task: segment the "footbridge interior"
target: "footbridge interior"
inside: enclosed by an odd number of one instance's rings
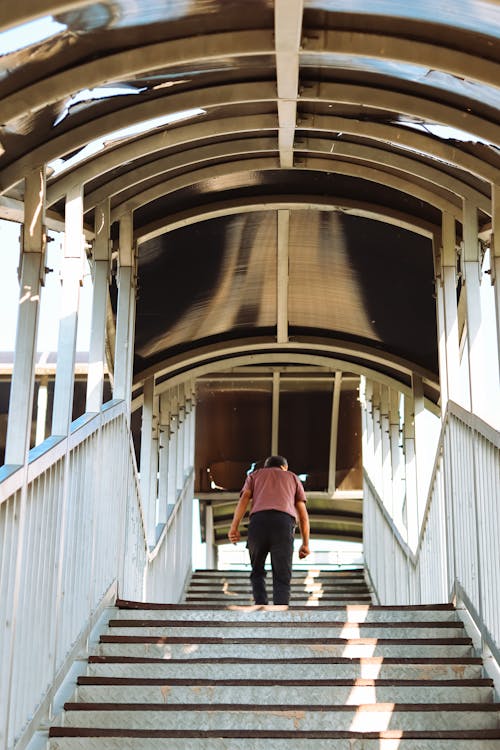
[[[481,653],[500,663],[499,585],[500,257],[500,75],[500,5],[493,0],[456,0],[452,3],[357,0],[152,0],[19,0],[0,9],[0,220],[20,225],[16,351],[4,354],[0,370],[0,561],[0,660],[7,666],[0,676],[0,748],[24,748],[106,607],[117,598],[178,603],[190,574],[194,497],[209,568],[215,568],[246,473],[272,453],[284,454],[305,483],[313,539],[363,542],[366,577],[378,604],[457,603],[463,610]],[[53,265],[59,275],[59,311],[49,325],[58,331],[57,353],[40,358],[40,309],[50,292]],[[91,323],[88,353],[81,364],[76,344],[83,277],[91,278]],[[31,607],[39,614],[39,633],[32,635]],[[40,676],[25,685],[33,661]]]

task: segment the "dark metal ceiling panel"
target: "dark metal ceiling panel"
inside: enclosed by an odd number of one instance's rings
[[[272,329],[276,323],[275,297],[276,279],[276,216],[274,212],[259,214],[248,214],[228,219],[218,219],[177,231],[142,245],[139,261],[139,286],[148,293],[139,296],[137,314],[136,353],[140,361],[149,363],[182,344],[228,334]]]
[[[433,279],[432,246],[430,242],[407,231],[365,219],[329,212],[294,211],[291,216],[290,252],[289,313],[291,332],[307,329],[325,330],[352,339],[363,340],[411,360],[432,371],[437,372],[435,309]]]

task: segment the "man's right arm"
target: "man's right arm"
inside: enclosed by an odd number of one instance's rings
[[[299,526],[302,538],[302,544],[299,550],[299,558],[302,559],[306,557],[310,554],[309,543],[310,526],[308,513],[305,502],[301,501],[296,503],[296,508]]]
[[[239,525],[241,520],[245,514],[247,507],[252,496],[250,490],[246,489],[241,493],[240,498],[235,510],[231,526],[227,536],[232,543],[236,544],[240,539]]]

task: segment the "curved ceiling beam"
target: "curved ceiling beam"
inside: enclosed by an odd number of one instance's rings
[[[148,377],[163,378],[156,386],[158,393],[177,384],[208,373],[245,365],[270,364],[314,364],[334,370],[341,370],[368,376],[376,381],[409,395],[412,387],[407,383],[412,373],[419,374],[423,379],[436,393],[436,403],[439,392],[439,385],[434,374],[413,365],[405,360],[389,355],[385,356],[378,350],[333,339],[319,343],[314,341],[290,342],[279,344],[275,342],[245,341],[238,340],[220,343],[210,347],[205,346],[174,357],[167,358],[156,365],[136,374],[134,378],[134,387],[139,386]],[[377,365],[393,370],[392,376],[377,369]],[[364,360],[363,364],[349,361],[349,357]],[[433,400],[429,402],[435,412],[436,406]]]
[[[120,191],[129,189],[160,175],[167,176],[168,172],[195,165],[199,166],[230,156],[239,156],[268,151],[276,151],[278,147],[275,138],[259,138],[224,142],[217,144],[191,149],[153,161],[145,165],[131,168],[128,172],[102,185],[85,197],[85,211],[89,210],[106,197],[118,195]],[[491,199],[448,173],[409,157],[382,149],[363,145],[329,141],[324,139],[311,139],[311,145],[301,149],[316,154],[328,155],[328,159],[333,161],[332,157],[342,156],[357,161],[367,162],[388,168],[391,172],[400,171],[406,175],[410,174],[470,201],[487,214],[491,215]],[[301,167],[304,163],[298,162],[296,166]]]
[[[48,162],[84,147],[89,143],[100,138],[104,139],[117,130],[136,125],[154,118],[161,117],[196,108],[205,110],[228,107],[235,104],[271,102],[276,102],[276,87],[274,82],[254,82],[235,85],[212,86],[202,89],[174,94],[167,94],[162,97],[130,105],[102,116],[96,117],[69,130],[24,154],[0,171],[0,194],[23,179],[28,170],[39,164]]]
[[[466,132],[494,145],[500,146],[500,124],[470,113],[467,102],[462,109],[420,96],[390,90],[350,84],[321,82],[314,84],[304,84],[299,102],[308,102],[316,104],[320,102],[325,104],[338,103],[361,105],[367,107],[392,111],[400,114],[446,125]],[[304,127],[307,115],[303,117],[299,111],[299,127]]]
[[[238,161],[200,168],[188,173],[157,184],[115,206],[111,213],[111,220],[116,221],[122,216],[178,190],[191,186],[195,183],[205,180],[231,176],[250,171],[279,170],[279,159],[269,157]],[[446,211],[453,215],[457,220],[461,220],[461,205],[446,198],[432,189],[427,189],[412,181],[385,171],[357,164],[352,164],[331,159],[311,158],[306,168],[359,177],[372,182],[381,183],[400,191],[410,194],[442,211]],[[226,190],[231,186],[225,185]]]
[[[350,118],[325,115],[307,116],[297,128],[296,141],[296,149],[300,148],[302,139],[308,137],[301,134],[301,129],[306,133],[310,130],[320,133],[343,133],[360,137],[372,139],[421,154],[445,163],[470,173],[493,184],[497,184],[500,179],[500,170],[492,165],[472,155],[461,148],[458,141],[445,142],[434,136],[425,134],[414,129],[375,122],[371,122]]]
[[[170,66],[181,66],[217,59],[275,54],[274,32],[271,28],[236,32],[199,35],[161,43],[147,44],[106,56],[104,66],[102,57],[46,77],[7,96],[2,101],[2,123],[7,123],[29,112],[33,113],[47,106],[64,100],[77,91],[138,76]],[[317,32],[311,29],[311,35],[304,31],[307,53],[326,54],[340,53],[366,57],[374,57],[415,64],[451,74],[467,80],[473,79],[497,88],[500,77],[500,64],[458,50],[399,37],[357,32],[333,31]]]
[[[498,89],[500,80],[500,65],[495,62],[455,48],[450,49],[442,45],[442,40],[437,39],[435,44],[419,41],[412,37],[408,37],[365,32],[338,30],[320,30],[303,28],[303,47],[308,55],[315,54],[319,57],[323,54],[339,54],[383,59],[426,67],[432,70],[448,73],[461,79],[478,81]]]
[[[275,52],[272,29],[256,30],[215,34],[205,34],[152,44],[146,43],[142,46],[97,58],[46,77],[1,99],[1,111],[2,123],[6,124],[28,113],[34,113],[47,106],[63,101],[78,91],[129,79],[170,67],[188,66],[195,64],[202,66],[209,61],[248,56],[271,55]]]
[[[0,171],[0,192],[3,192],[22,180],[28,170],[41,163],[45,163],[84,146],[96,138],[104,138],[116,129],[131,126],[152,118],[175,113],[196,107],[207,110],[245,103],[276,102],[276,88],[274,82],[261,82],[211,87],[170,95],[126,107],[75,127],[26,153]],[[303,102],[312,103],[342,103],[381,109],[439,123],[468,132],[491,143],[500,145],[500,126],[460,109],[412,95],[357,85],[320,83],[304,88],[299,103]],[[307,128],[313,117],[299,112],[298,127]]]
[[[360,161],[390,169],[391,174],[401,172],[407,178],[409,174],[445,191],[440,197],[453,203],[453,194],[470,201],[486,214],[491,215],[491,199],[448,173],[409,157],[382,149],[356,144],[336,142],[332,145],[330,141],[322,139],[312,139],[311,148],[305,150],[313,154],[312,159],[317,159],[317,153],[323,155],[323,162],[331,162],[332,171],[338,172],[342,170],[335,157],[345,157],[354,160],[353,169],[356,163]],[[221,143],[187,150],[134,168],[101,186],[85,197],[85,212],[107,197],[119,195],[120,191],[128,191],[132,188],[162,175],[168,180],[168,172],[187,168],[196,165],[197,169],[202,168],[218,160],[270,151],[277,151],[277,142],[270,138],[264,139],[260,138],[235,141],[225,141]],[[305,160],[295,162],[297,168],[307,167],[310,158],[306,156]],[[144,184],[137,194],[143,193],[149,189]],[[128,201],[134,202],[135,198],[127,198]],[[439,198],[439,190],[435,193]],[[424,184],[424,190],[429,189]]]
[[[381,205],[372,204],[331,196],[322,200],[315,196],[287,196],[266,196],[260,199],[256,197],[226,200],[201,207],[197,206],[190,210],[164,216],[158,221],[138,228],[133,236],[139,244],[180,228],[215,218],[243,213],[284,209],[330,211],[338,211],[396,226],[428,238],[432,239],[440,234],[440,227]]]
[[[132,141],[127,141],[121,145],[113,145],[59,176],[49,178],[47,189],[47,206],[52,205],[64,197],[75,182],[85,184],[97,177],[135,160],[166,149],[184,145],[188,148],[202,140],[229,135],[237,136],[247,133],[263,136],[273,131],[278,132],[278,115],[266,114],[243,117],[230,117],[217,120],[203,120],[190,124],[176,126],[175,128],[157,131]],[[90,195],[86,195],[87,209],[96,207],[89,204]]]
[[[176,171],[180,168],[185,169],[194,165],[207,165],[218,160],[267,152],[278,153],[278,142],[276,137],[261,137],[222,142],[196,148],[189,148],[173,155],[164,157],[144,165],[134,167],[120,176],[105,183],[94,191],[85,196],[84,210],[88,211],[105,198],[118,195],[121,191],[130,189],[156,177],[164,175],[171,171]]]
[[[500,171],[456,146],[441,141],[434,137],[401,127],[332,116],[315,116],[313,130],[324,135],[343,133],[371,139],[394,146],[405,155],[407,150],[430,157],[470,173],[493,184],[500,184]],[[184,145],[188,148],[199,140],[214,137],[214,121],[205,121],[160,132],[120,145],[109,148],[66,173],[48,180],[47,195],[47,205],[51,206],[66,195],[67,191],[77,182],[85,184],[98,176],[141,158],[168,148]],[[249,117],[224,118],[217,121],[216,133],[218,138],[222,135],[237,135],[253,132],[260,135],[265,131],[278,131],[278,121],[275,115],[256,115]],[[303,135],[298,131],[295,150],[318,150],[313,138]],[[321,147],[325,144],[329,154],[336,140],[319,139]],[[95,208],[91,193],[86,196],[86,210]]]
[[[491,216],[491,198],[481,193],[455,177],[444,171],[415,159],[383,149],[357,144],[346,143],[341,141],[333,143],[326,141],[322,141],[315,139],[307,150],[315,155],[316,148],[318,153],[344,157],[358,161],[374,164],[420,178],[462,198],[469,200],[487,214]]]
[[[97,176],[110,172],[122,165],[131,163],[130,174],[134,169],[133,161],[171,147],[185,144],[188,149],[198,141],[214,136],[214,121],[209,121],[184,126],[150,135],[100,153],[62,176],[49,180],[47,191],[47,206],[52,205],[63,198],[76,181],[85,184]],[[404,156],[408,150],[432,157],[458,168],[462,168],[489,182],[496,184],[500,181],[500,171],[452,145],[444,143],[432,137],[398,127],[337,117],[321,116],[314,118],[314,129],[321,133],[347,133],[402,147]],[[248,118],[224,118],[217,122],[217,136],[250,133],[261,134],[265,131],[277,131],[278,125],[275,115],[258,115]],[[339,141],[304,137],[299,133],[296,145],[296,151],[326,152],[330,154]],[[85,196],[85,210],[94,209],[99,195],[107,188],[103,186]],[[111,195],[114,184],[110,181],[107,185]]]

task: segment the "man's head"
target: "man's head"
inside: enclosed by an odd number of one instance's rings
[[[264,464],[264,468],[280,468],[286,471],[288,468],[288,463],[286,458],[282,456],[276,455],[274,456],[270,456],[266,459]]]

